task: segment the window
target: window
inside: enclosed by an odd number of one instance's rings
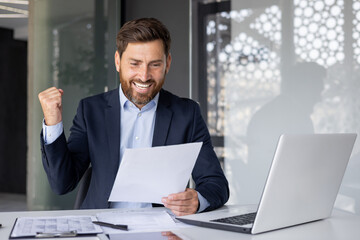
[[[192,54],[198,65],[193,77],[198,84],[198,98],[209,128],[219,158],[223,160],[225,173],[230,183],[231,197],[229,203],[257,203],[260,198],[278,139],[282,133],[318,133],[359,132],[360,96],[359,73],[360,61],[360,14],[359,16],[360,1],[328,0],[322,1],[318,0],[270,1],[261,0],[251,1],[200,1],[193,1],[193,22],[198,24],[193,33],[194,48]],[[356,145],[336,203],[337,207],[354,212],[360,212],[360,180],[355,176],[359,168],[358,146]]]

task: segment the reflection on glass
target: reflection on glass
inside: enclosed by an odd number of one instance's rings
[[[206,40],[208,126],[211,136],[224,136],[224,147],[217,147],[217,154],[225,159],[225,173],[229,181],[231,194],[229,203],[255,203],[259,200],[279,135],[283,133],[295,133],[359,132],[360,126],[360,13],[360,1],[328,0],[324,1],[316,0],[312,1],[298,0],[282,2],[278,5],[264,1],[257,0],[255,4],[232,0],[230,11],[206,15]],[[360,143],[355,148],[342,184],[336,206],[345,210],[360,213]]]
[[[247,132],[248,159],[247,163],[241,170],[246,169],[242,175],[247,176],[248,181],[252,182],[250,189],[244,181],[239,183],[247,193],[246,197],[250,201],[254,199],[260,199],[262,191],[271,163],[278,140],[281,134],[286,133],[314,133],[314,127],[311,117],[315,104],[321,100],[321,93],[323,89],[323,80],[326,75],[325,69],[316,63],[307,63],[303,62],[296,65],[285,71],[284,78],[280,94],[264,105],[253,115],[248,125]]]
[[[109,238],[112,240],[134,240],[138,239],[145,240],[182,240],[183,238],[176,234],[172,232],[168,231],[163,231],[165,232],[135,232],[123,234],[109,234]]]

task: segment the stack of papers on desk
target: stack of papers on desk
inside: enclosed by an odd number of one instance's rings
[[[103,227],[104,233],[109,234],[120,233],[124,234],[138,232],[146,232],[163,231],[167,231],[187,227],[194,227],[193,226],[182,223],[176,220],[174,216],[166,211],[159,208],[145,208],[143,209],[121,209],[108,212],[108,211],[96,214],[96,216],[99,221],[108,222],[114,224],[121,224],[128,225],[128,231],[124,231],[106,227]]]
[[[97,214],[97,217],[99,221],[109,222],[113,224],[123,224],[128,225],[128,232],[139,232],[146,231],[163,230],[176,227],[176,223],[174,221],[166,211],[156,211],[156,212],[144,210],[135,209],[124,211],[124,210],[109,212],[105,212]],[[103,226],[104,233],[120,233],[125,232],[120,230],[104,227]]]

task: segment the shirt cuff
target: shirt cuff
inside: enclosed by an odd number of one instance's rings
[[[210,203],[198,192],[197,191],[198,196],[199,204],[200,205],[198,210],[197,212],[199,213],[203,211],[210,206]]]
[[[56,125],[48,126],[45,124],[45,120],[43,120],[42,129],[43,127],[43,137],[45,145],[48,145],[52,143],[62,134],[63,130],[63,124],[64,123],[60,122],[57,124]]]

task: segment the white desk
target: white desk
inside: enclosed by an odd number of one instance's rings
[[[283,239],[290,240],[294,239],[309,240],[313,239],[320,240],[337,240],[341,239],[348,240],[360,240],[360,216],[337,210],[334,210],[331,218],[288,228],[271,232],[254,235],[209,229],[209,228],[194,227],[178,229],[173,231],[175,233],[180,233],[190,239],[199,240],[209,240],[230,239],[245,240],[249,239],[262,240],[279,240]],[[106,211],[112,211],[115,209],[98,209],[96,210],[77,210],[55,211],[38,211],[16,212],[0,212],[0,222],[3,226],[0,230],[0,240],[8,239],[10,233],[16,218],[19,217],[54,216],[69,215],[94,215],[99,212]],[[96,237],[78,238],[64,238],[67,239],[72,239],[107,240],[105,234],[101,234]]]

